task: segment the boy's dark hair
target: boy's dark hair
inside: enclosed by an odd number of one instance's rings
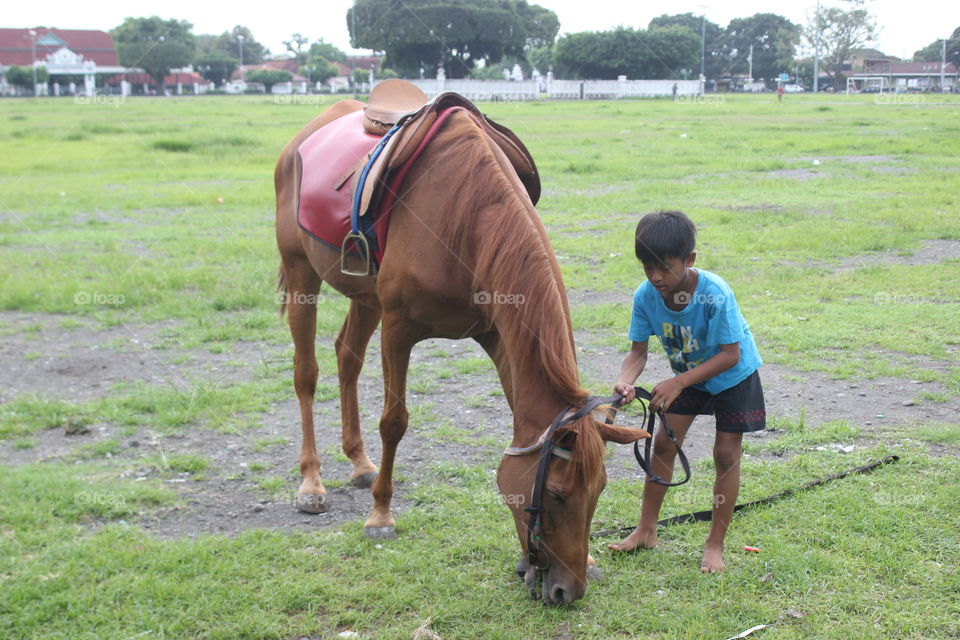
[[[635,236],[635,252],[639,261],[644,264],[662,264],[668,257],[685,258],[694,251],[696,243],[696,229],[690,218],[680,211],[663,211],[643,216],[637,226]]]

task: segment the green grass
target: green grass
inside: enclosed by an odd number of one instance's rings
[[[34,394],[18,396],[0,406],[0,439],[30,434],[42,429],[61,428],[70,429],[83,427],[90,422],[90,417],[78,406],[68,402],[43,397]]]
[[[552,609],[530,601],[512,572],[519,545],[489,467],[435,460],[426,476],[394,475],[411,505],[398,518],[398,540],[378,545],[363,538],[361,522],[295,535],[270,530],[179,540],[156,539],[135,525],[140,516],[175,504],[174,495],[158,484],[129,481],[116,437],[81,446],[64,462],[2,468],[0,475],[0,638],[327,638],[349,628],[371,638],[407,638],[427,619],[442,638],[552,638],[566,627],[576,639],[728,637],[760,622],[775,624],[777,638],[948,638],[960,636],[958,553],[957,424],[923,424],[878,436],[842,420],[812,426],[801,416],[771,421],[778,437],[747,447],[741,500],[754,499],[893,452],[903,455],[898,465],[840,481],[736,517],[728,539],[729,573],[703,577],[696,568],[706,525],[683,525],[664,531],[656,552],[612,558],[601,539],[590,543],[607,577],[571,608]],[[698,264],[730,281],[766,361],[837,378],[918,380],[940,385],[913,398],[923,405],[949,404],[960,391],[960,259],[913,265],[908,257],[929,240],[960,240],[957,185],[960,100],[947,96],[919,105],[878,105],[866,97],[794,96],[779,106],[767,96],[731,96],[706,104],[653,100],[482,105],[486,113],[516,131],[536,158],[545,190],[538,206],[570,291],[574,328],[596,347],[625,348],[631,293],[644,276],[633,256],[632,231],[641,213],[667,208],[687,211],[699,226]],[[272,167],[283,144],[316,113],[316,106],[256,98],[129,99],[121,104],[83,108],[65,99],[0,101],[0,310],[27,320],[0,319],[0,334],[29,342],[12,367],[42,358],[42,314],[56,314],[55,327],[114,332],[117,357],[124,357],[125,326],[158,327],[152,348],[170,352],[164,363],[188,366],[194,353],[224,354],[235,365],[237,345],[264,344],[271,351],[241,379],[184,376],[174,384],[130,382],[89,400],[70,400],[55,394],[17,394],[0,406],[0,435],[15,451],[36,447],[43,429],[79,430],[92,423],[175,434],[199,428],[238,432],[262,425],[263,415],[292,400],[290,334],[277,316]],[[503,392],[468,393],[471,380],[495,378],[491,363],[430,346],[411,378],[410,431],[490,452],[503,445],[446,418],[435,392],[466,380],[457,403],[480,409]],[[318,307],[319,406],[339,395],[332,342],[348,307],[342,297],[324,287]],[[633,523],[638,513],[638,482],[616,480],[600,499],[594,529]],[[665,517],[709,505],[712,466],[699,464],[692,484],[668,493]],[[182,472],[201,480],[211,462],[183,452],[154,459],[163,477]],[[280,495],[291,478],[267,475],[267,464],[250,461],[248,476],[265,495]],[[280,438],[253,438],[254,452],[286,442]],[[324,458],[347,462],[339,448],[326,448]],[[379,364],[371,359],[364,374],[379,380]],[[738,553],[743,544],[761,547],[760,554]],[[317,416],[336,416],[330,405],[317,407]],[[842,456],[830,444],[857,445]]]
[[[603,550],[608,539],[590,540],[606,580],[591,585],[586,598],[569,608],[550,608],[530,601],[511,571],[518,552],[514,531],[487,469],[448,462],[434,465],[435,478],[411,493],[417,506],[402,516],[398,540],[380,545],[363,538],[360,523],[307,535],[253,530],[233,539],[205,535],[195,540],[161,541],[129,525],[112,524],[79,536],[77,527],[92,519],[119,522],[141,509],[167,504],[169,499],[147,487],[108,484],[85,477],[102,472],[71,469],[55,479],[41,466],[19,467],[0,477],[0,629],[6,637],[83,638],[132,636],[138,634],[230,639],[332,636],[347,628],[371,638],[406,638],[429,617],[432,629],[445,639],[552,637],[566,623],[577,638],[653,637],[727,637],[757,623],[774,623],[781,638],[948,638],[959,631],[955,593],[960,584],[953,562],[960,550],[956,536],[958,487],[942,480],[960,473],[957,457],[931,457],[918,447],[906,447],[901,462],[868,475],[850,477],[735,517],[728,539],[729,572],[719,576],[701,575],[697,559],[708,525],[680,525],[663,530],[657,551],[613,557]],[[882,445],[849,457],[823,452],[805,452],[788,463],[750,463],[744,471],[743,499],[755,498],[889,453]],[[631,520],[637,511],[638,483],[616,480],[606,491],[596,518],[607,523]],[[710,476],[700,473],[691,486],[668,493],[665,515],[709,502]],[[736,551],[745,544],[761,548],[759,555]],[[639,594],[651,594],[647,606],[638,606]],[[798,621],[783,614],[787,608],[803,615]],[[902,477],[910,477],[911,491],[904,491]]]
[[[199,473],[206,470],[209,465],[209,461],[205,458],[201,456],[193,454],[176,454],[174,455],[169,455],[165,457],[165,468],[170,471],[180,473]]]

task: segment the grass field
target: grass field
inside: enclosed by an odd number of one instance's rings
[[[502,397],[472,390],[453,400],[475,412],[447,420],[450,380],[488,385],[494,377],[489,363],[429,345],[412,368],[412,437],[471,450],[471,456],[428,457],[399,483],[410,504],[398,519],[398,540],[378,545],[362,537],[362,518],[292,533],[264,524],[233,535],[157,536],[141,525],[155,514],[192,509],[181,490],[229,474],[213,451],[232,437],[250,455],[250,467],[236,473],[264,497],[296,488],[289,334],[276,315],[272,167],[282,145],[324,105],[320,99],[235,98],[0,101],[0,333],[3,337],[0,422],[0,636],[7,638],[327,638],[349,629],[366,638],[408,638],[425,622],[443,638],[726,638],[758,623],[774,625],[758,638],[955,638],[960,636],[960,487],[960,420],[960,153],[960,99],[911,95],[909,102],[859,96],[712,96],[710,100],[487,104],[483,110],[521,135],[539,165],[545,189],[539,207],[568,285],[586,387],[605,393],[621,357],[632,291],[643,275],[632,255],[632,232],[639,214],[668,207],[684,210],[699,224],[698,264],[731,282],[765,359],[785,386],[768,388],[770,399],[793,393],[788,382],[810,385],[809,406],[860,403],[843,419],[814,419],[797,409],[773,411],[773,434],[747,445],[742,500],[752,499],[895,452],[904,458],[895,466],[850,478],[736,517],[728,539],[728,573],[703,577],[696,568],[706,526],[685,524],[665,531],[656,552],[612,558],[601,539],[590,544],[606,577],[572,607],[552,609],[530,601],[511,570],[519,549],[506,508],[497,500],[492,472],[507,438]],[[635,520],[639,481],[620,473],[601,497],[594,529]],[[691,486],[670,492],[665,516],[707,506],[713,463],[701,459]],[[319,349],[321,420],[336,422],[335,363],[331,349]],[[319,333],[329,346],[347,306],[329,292],[317,312]],[[213,434],[209,449],[171,452],[178,440],[200,432]],[[912,405],[885,419],[876,403],[891,395]],[[95,386],[99,370],[84,363],[116,368],[117,379]],[[127,447],[145,431],[166,447]],[[287,425],[281,435],[261,429],[271,419]],[[378,364],[374,358],[364,377],[375,388]],[[499,431],[471,423],[478,415],[497,423]],[[365,421],[368,440],[375,440],[375,420]],[[759,555],[737,551],[744,545],[761,547]]]

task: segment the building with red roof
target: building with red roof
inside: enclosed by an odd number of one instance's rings
[[[91,61],[101,67],[117,67],[118,61],[115,46],[111,36],[107,32],[91,30],[72,30],[40,27],[33,29],[20,29],[0,28],[0,67],[8,67],[13,65],[30,67],[37,61],[42,62],[62,48],[68,49],[85,61]]]
[[[127,93],[133,89],[147,93],[155,82],[140,69],[128,69],[119,65],[115,44],[110,33],[93,30],[77,30],[37,27],[33,29],[0,29],[0,94],[17,93],[16,89],[6,85],[2,72],[13,65],[30,68],[34,66],[45,67],[50,77],[49,83],[36,87],[39,95],[51,93],[57,95],[81,92],[91,97],[96,91],[97,76],[104,77],[108,74],[104,83],[115,91]],[[195,93],[206,91],[209,83],[190,67],[172,71],[164,80],[165,87],[172,87],[179,93],[186,88]],[[83,86],[78,87],[75,80],[78,75],[84,78]]]

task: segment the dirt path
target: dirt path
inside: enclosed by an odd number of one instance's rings
[[[40,461],[52,463],[72,461],[93,443],[115,438],[120,444],[110,456],[131,483],[153,478],[175,489],[182,499],[180,506],[144,515],[141,526],[164,538],[209,533],[231,534],[250,528],[305,530],[364,519],[372,506],[369,490],[353,488],[348,482],[351,466],[334,455],[339,449],[339,399],[316,403],[317,435],[332,507],[328,514],[312,516],[296,512],[290,499],[299,483],[297,464],[299,441],[298,412],[291,385],[289,397],[262,416],[258,427],[237,435],[200,428],[172,435],[102,423],[91,424],[88,435],[66,436],[61,428],[38,432],[34,447],[22,448],[11,440],[0,441],[0,462],[11,466]],[[4,402],[25,393],[49,394],[54,389],[58,398],[81,403],[107,395],[117,382],[189,385],[191,380],[212,378],[224,386],[252,379],[251,370],[265,359],[283,358],[290,349],[284,345],[237,344],[230,353],[217,354],[179,349],[164,340],[165,325],[128,325],[101,329],[56,316],[0,313],[5,335],[0,348],[0,397]],[[421,482],[437,482],[437,462],[486,464],[493,470],[510,438],[510,414],[492,369],[441,379],[435,372],[465,359],[486,357],[472,341],[431,340],[414,349],[410,387],[425,389],[424,393],[411,392],[409,403],[415,417],[398,453],[395,512],[410,508],[410,495]],[[892,378],[838,381],[769,363],[761,369],[769,416],[794,419],[804,410],[806,423],[812,426],[840,418],[867,431],[926,422],[954,422],[960,406],[958,397],[942,403],[903,404],[926,390],[943,392],[939,385]],[[382,404],[378,341],[375,335],[361,382],[361,409],[368,454],[379,461],[381,447],[375,430]],[[601,344],[601,337],[578,332],[579,361],[584,380],[613,380],[623,355]],[[703,417],[697,421],[685,447],[692,461],[711,455],[712,423]],[[629,446],[616,447],[607,464],[610,477],[642,479]],[[179,454],[202,456],[209,467],[198,474],[165,472],[161,461]],[[666,359],[654,353],[642,380],[657,381],[670,375]],[[496,499],[492,473],[490,491],[477,500]],[[773,437],[766,433],[747,436],[758,440]],[[320,339],[321,348],[331,348],[329,339]],[[606,387],[593,392],[607,394]]]

